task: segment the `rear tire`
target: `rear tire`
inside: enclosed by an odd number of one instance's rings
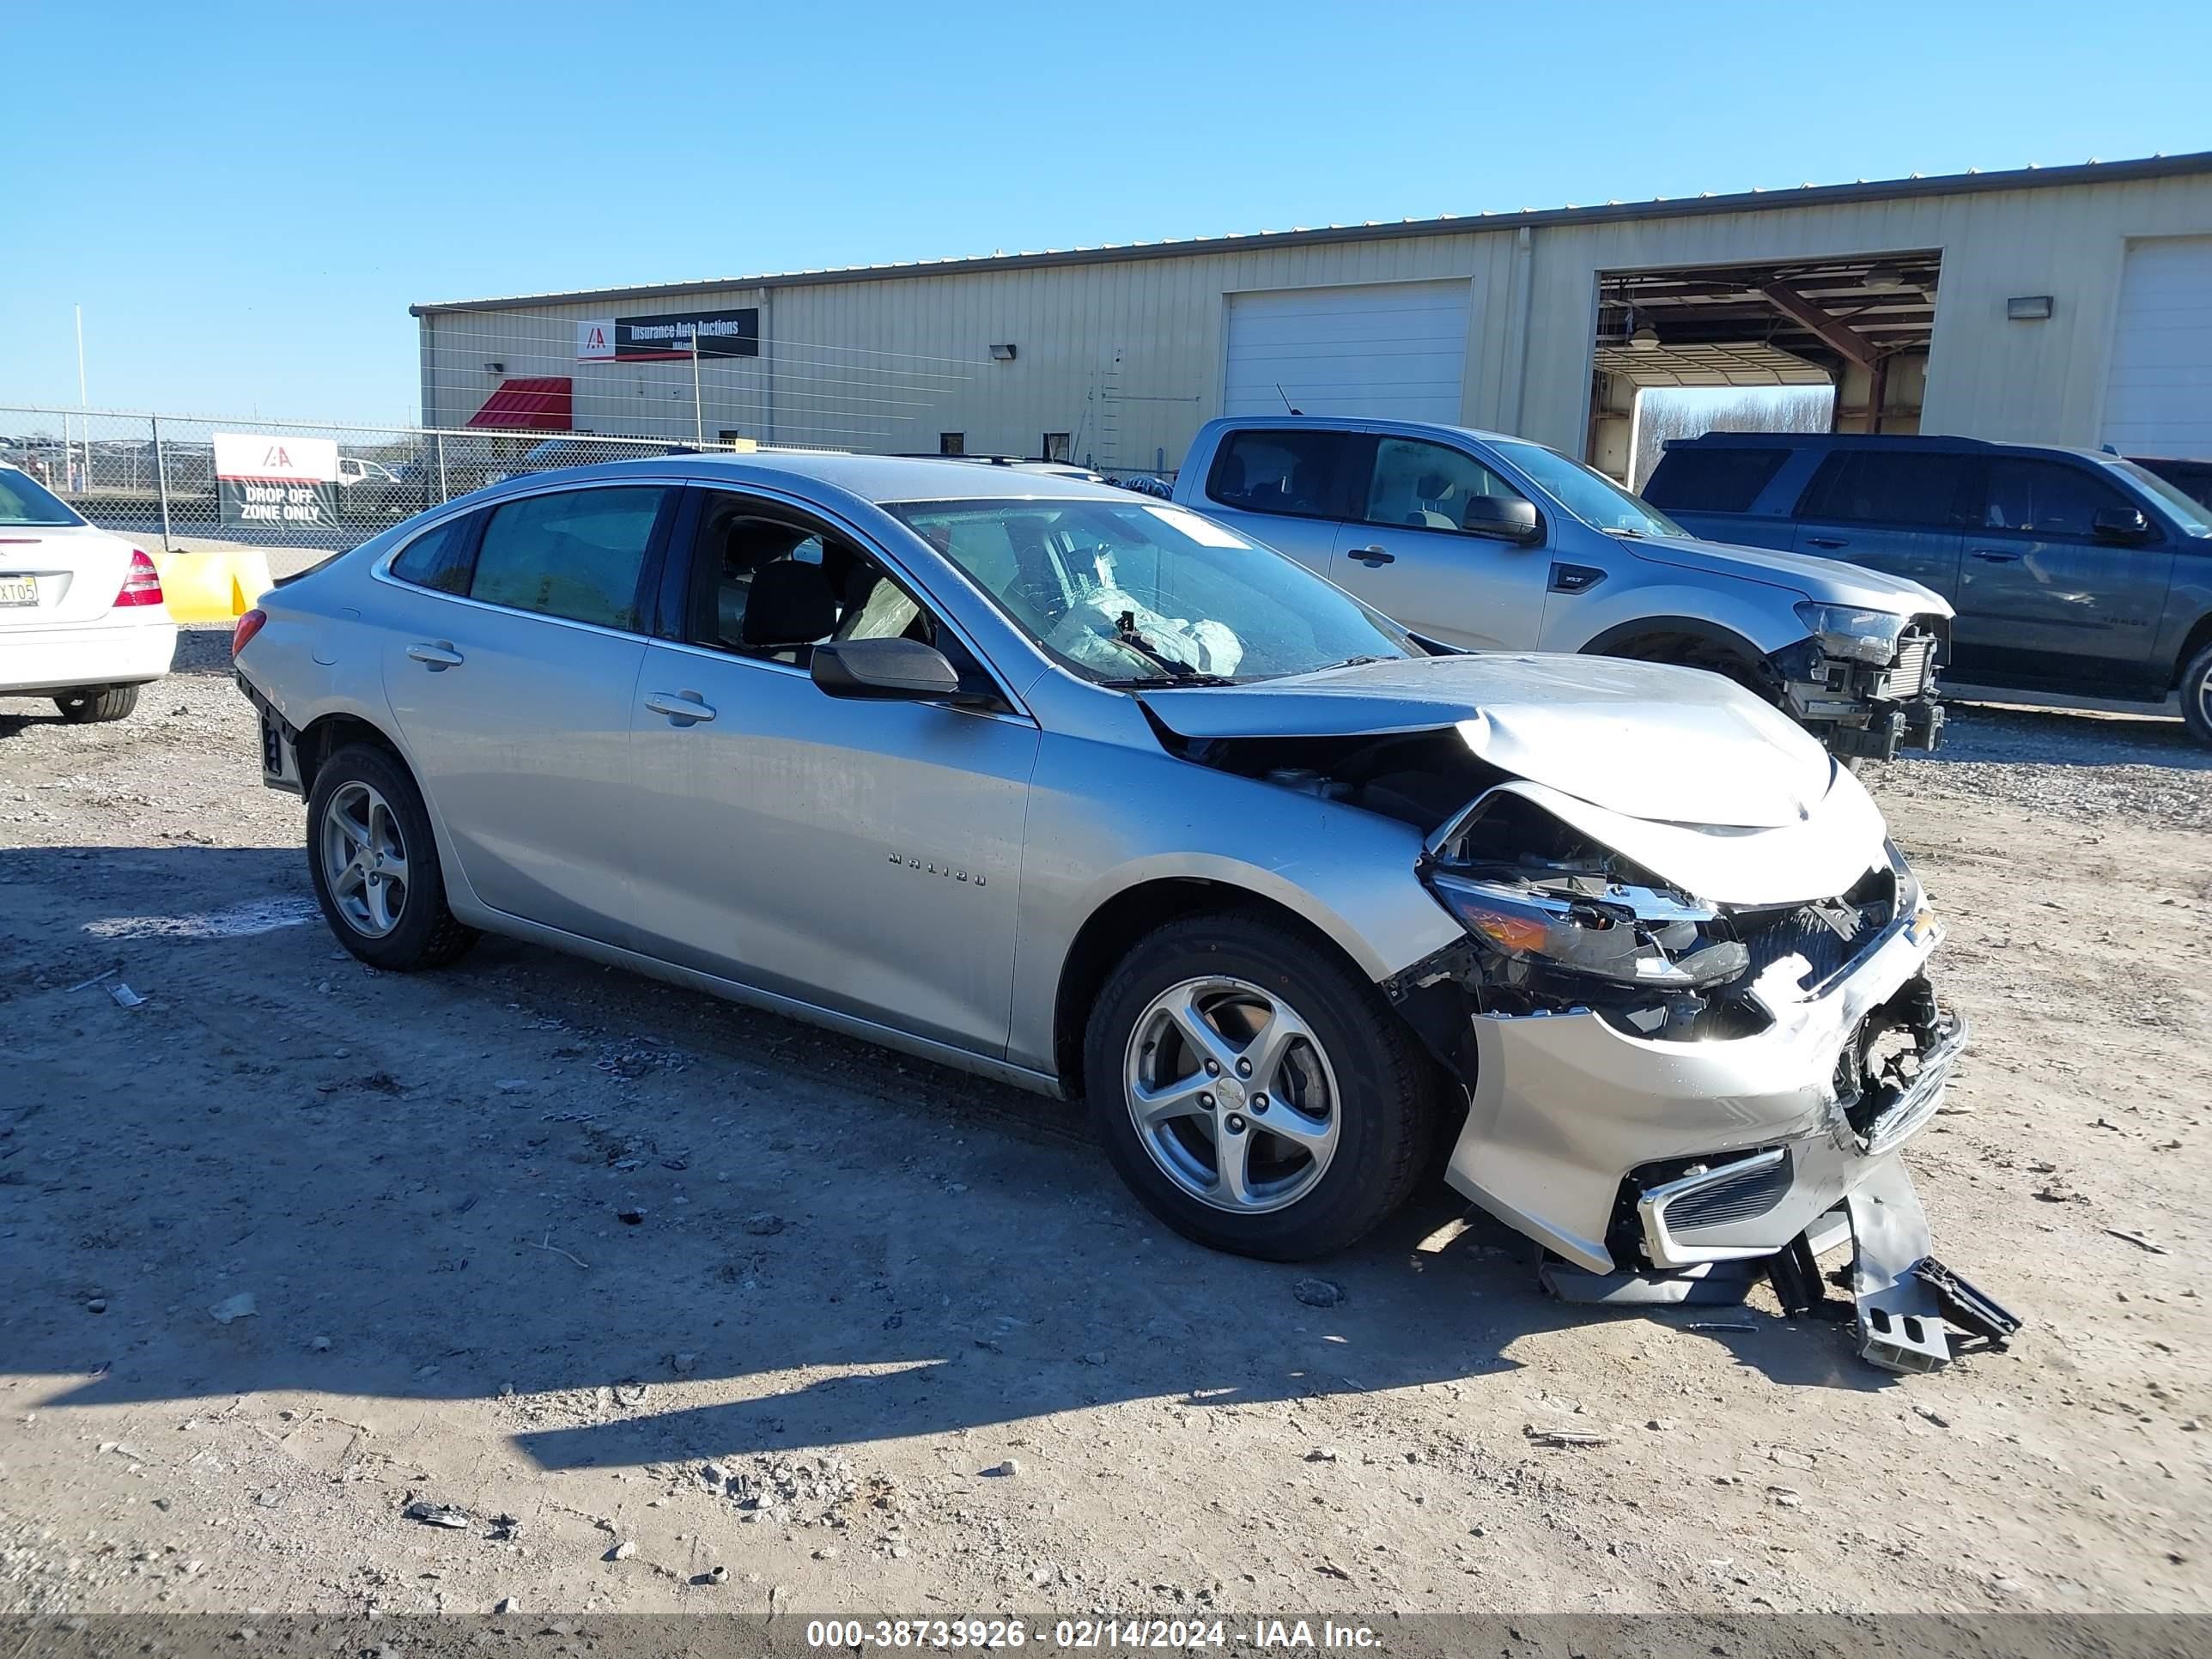
[[[311,880],[327,922],[341,944],[359,960],[380,969],[402,972],[441,966],[460,957],[479,935],[454,917],[447,904],[435,840],[420,793],[404,764],[384,748],[357,743],[340,749],[318,768],[308,803],[307,842]]]
[[[1279,1261],[1314,1259],[1346,1248],[1401,1207],[1420,1178],[1437,1115],[1437,1071],[1375,988],[1331,953],[1269,917],[1231,912],[1187,918],[1163,926],[1135,945],[1099,994],[1085,1034],[1085,1078],[1092,1122],[1117,1170],[1144,1204],[1176,1231],[1213,1249]]]
[[[84,688],[58,695],[53,700],[64,719],[73,723],[99,723],[122,720],[134,712],[140,696],[141,686],[134,685]]]
[[[2191,737],[2201,744],[2212,747],[2212,644],[2209,644],[2192,658],[2181,674],[2179,695],[2185,722]]]

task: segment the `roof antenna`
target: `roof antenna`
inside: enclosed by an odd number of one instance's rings
[[[1295,416],[1303,416],[1303,411],[1291,404],[1279,383],[1275,383],[1279,396],[1282,400],[1289,414]]]

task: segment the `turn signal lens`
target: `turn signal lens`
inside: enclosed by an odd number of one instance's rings
[[[1462,920],[1505,950],[1516,952],[1541,952],[1550,935],[1550,928],[1540,922],[1495,911],[1480,909],[1470,906],[1461,910]]]
[[[117,606],[161,605],[164,596],[159,572],[148,554],[141,550],[132,549],[131,563],[125,580],[113,603]]]
[[[232,645],[234,659],[268,621],[267,614],[258,607],[247,611],[240,617],[235,623]]]

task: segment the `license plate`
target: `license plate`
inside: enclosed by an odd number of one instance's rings
[[[39,602],[38,578],[29,575],[0,575],[0,606],[36,606]]]

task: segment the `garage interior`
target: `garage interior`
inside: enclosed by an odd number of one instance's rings
[[[1668,435],[1763,424],[1755,410],[1805,405],[1805,401],[1761,398],[1753,389],[1832,387],[1825,430],[1903,434],[1917,432],[1941,271],[1939,251],[1915,250],[1836,258],[1723,266],[1615,270],[1601,272],[1587,459],[1615,478],[1638,484],[1657,459],[1645,391],[1741,388],[1747,397],[1701,425],[1677,411],[1668,423]]]

